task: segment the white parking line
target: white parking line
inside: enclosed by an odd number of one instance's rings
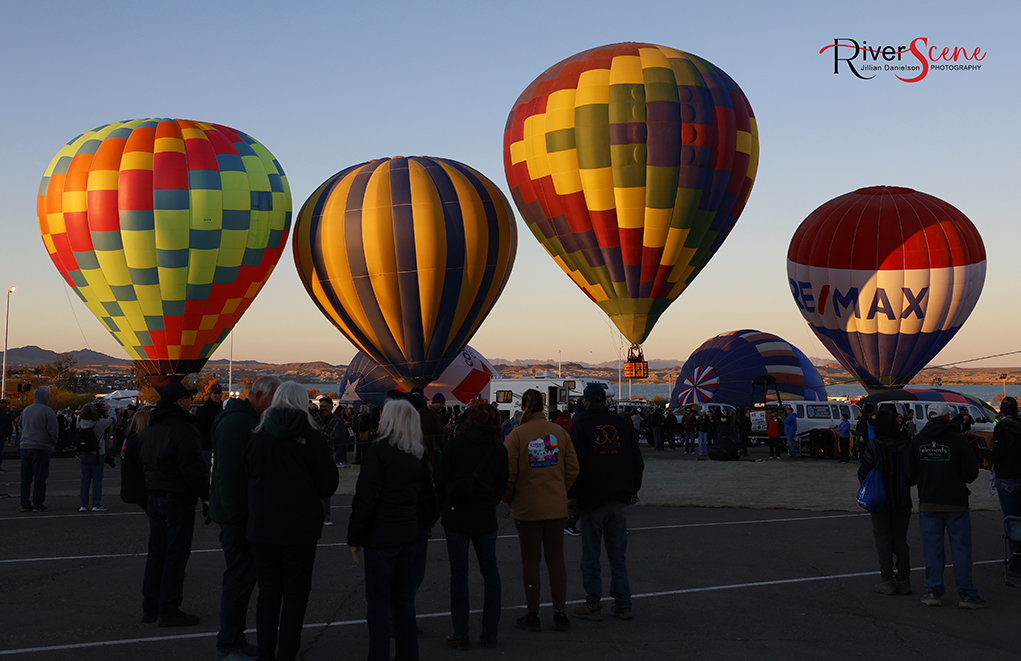
[[[711,592],[724,590],[752,588],[863,577],[878,575],[877,571],[859,572],[765,581],[730,584],[645,593],[632,595],[632,600],[659,597]],[[101,647],[213,637],[217,636],[217,631],[198,633],[89,642],[8,650],[0,650],[0,656],[4,656]],[[315,623],[302,625],[304,629],[313,629],[364,624],[367,621],[363,618],[325,623]],[[433,618],[450,616],[449,611],[424,614],[417,614],[417,618]],[[1002,563],[1003,559],[973,562],[974,565]],[[501,610],[521,610],[526,605],[504,606]],[[568,605],[584,603],[584,599],[566,601]],[[924,571],[924,567],[915,567],[911,571]],[[542,603],[541,607],[551,607],[552,603]],[[482,613],[481,608],[470,612],[474,614]]]
[[[867,512],[860,514],[849,514],[750,520],[680,524],[628,528],[629,532],[655,530],[758,524],[811,521],[853,517],[868,516]],[[6,559],[0,560],[0,565],[5,564],[40,562],[137,557],[145,557],[147,552],[133,553],[84,555]],[[346,543],[341,542],[317,544],[319,548],[338,547],[347,547]],[[200,553],[221,552],[220,547],[210,549],[193,549],[191,553]],[[499,539],[517,539],[516,534],[498,536]],[[431,543],[445,541],[444,537],[430,538]],[[134,512],[126,513],[106,513],[102,516],[112,516],[130,514]],[[82,515],[41,515],[50,517],[77,516],[83,516]],[[32,516],[26,513],[25,518]]]

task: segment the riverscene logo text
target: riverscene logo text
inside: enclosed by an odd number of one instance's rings
[[[972,47],[929,45],[927,37],[917,37],[907,45],[869,45],[864,39],[860,42],[850,38],[834,38],[833,43],[820,49],[820,55],[832,49],[835,75],[842,71],[841,64],[846,64],[848,70],[858,78],[864,80],[872,79],[880,72],[892,72],[902,82],[913,83],[923,80],[931,71],[954,71],[977,72],[982,68],[981,62],[987,54],[980,46]]]

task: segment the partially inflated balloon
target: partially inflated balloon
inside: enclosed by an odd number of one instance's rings
[[[504,133],[504,167],[514,200],[530,229],[556,262],[614,322],[622,334],[635,345],[643,342],[662,313],[705,266],[733,228],[750,194],[758,159],[757,127],[749,102],[735,82],[714,64],[684,52],[653,44],[621,43],[588,50],[558,63],[534,80],[515,102]]]
[[[787,262],[790,289],[800,310],[828,351],[870,391],[904,386],[948,343],[974,309],[983,286],[986,268],[984,245],[976,228],[962,212],[938,198],[906,188],[878,186],[858,190],[833,199],[815,210],[798,228],[789,247]]]
[[[425,398],[430,401],[435,394],[443,394],[448,405],[467,405],[480,394],[489,399],[489,383],[492,378],[499,378],[499,374],[489,361],[468,345],[424,391]],[[340,400],[358,400],[376,406],[382,406],[388,398],[388,393],[398,386],[393,378],[364,353],[359,352],[349,364],[340,385]]]
[[[41,236],[54,263],[66,281],[156,385],[199,371],[254,299],[270,275],[286,243],[291,221],[290,191],[284,172],[271,153],[248,135],[222,125],[185,120],[141,119],[104,125],[77,137],[60,150],[46,169],[39,188],[37,212]]]
[[[708,402],[724,403],[736,406],[745,406],[766,401],[766,389],[755,386],[755,380],[764,377],[774,377],[775,384],[768,387],[769,394],[777,392],[787,399],[806,400],[826,400],[826,392],[819,371],[798,348],[775,335],[755,330],[746,329],[719,335],[707,341],[694,351],[682,367],[669,402],[672,407]]]
[[[294,256],[298,271],[308,292],[324,314],[354,344],[388,372],[403,390],[424,386],[438,377],[475,333],[501,293],[512,268],[517,242],[516,228],[509,204],[494,184],[472,168],[452,160],[423,157],[399,157],[360,164],[339,172],[319,187],[305,203],[295,223]]]

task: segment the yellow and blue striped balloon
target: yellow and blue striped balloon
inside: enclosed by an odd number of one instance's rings
[[[307,291],[323,313],[352,343],[393,376],[401,388],[423,387],[437,378],[474,335],[502,292],[512,268],[517,244],[517,232],[512,211],[505,197],[489,179],[466,165],[452,160],[426,157],[395,158],[369,161],[346,169],[329,178],[308,198],[295,221],[293,247],[296,266]]]

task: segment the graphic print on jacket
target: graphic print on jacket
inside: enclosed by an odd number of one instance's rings
[[[559,451],[556,437],[551,434],[542,438],[538,438],[528,443],[529,467],[536,468],[554,466],[558,464]]]

